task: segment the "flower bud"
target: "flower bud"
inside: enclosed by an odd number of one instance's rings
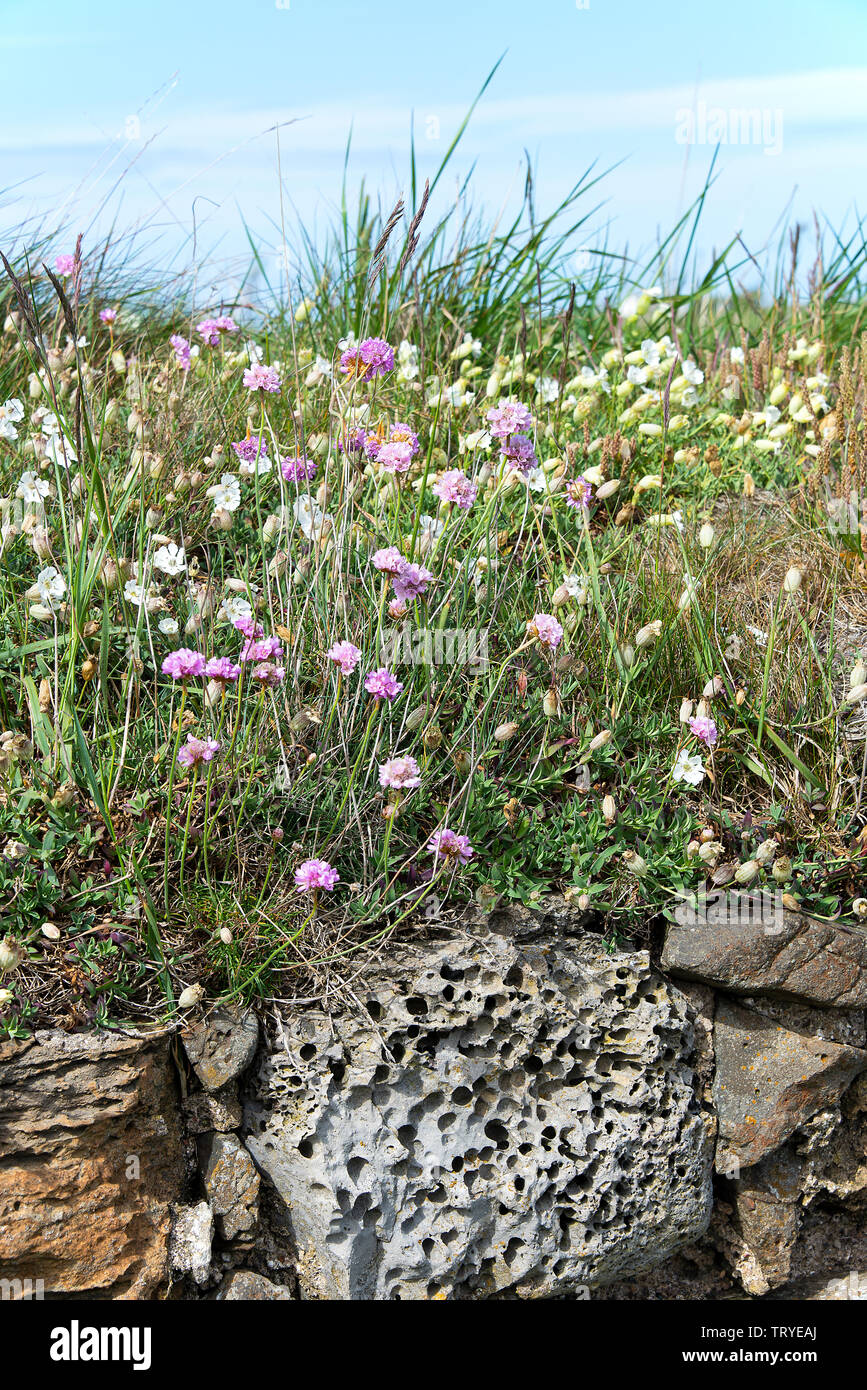
[[[853,687],[847,694],[845,698],[845,703],[850,704],[857,703],[867,698],[867,683],[863,683]]]
[[[605,728],[591,739],[589,745],[589,751],[593,752],[605,746],[611,740],[611,731]]]
[[[849,680],[850,688],[854,689],[860,685],[867,683],[867,666],[860,658],[853,668]]]
[[[760,866],[757,860],[752,859],[741,864],[734,874],[734,881],[742,886],[750,884],[757,876],[759,872]]]
[[[181,993],[178,999],[178,1007],[184,1009],[193,1007],[201,1001],[204,996],[205,991],[200,984],[195,984],[184,989]]]
[[[24,957],[23,949],[13,937],[7,935],[0,943],[0,974],[8,973],[16,969]]]
[[[710,523],[706,523],[700,530],[698,540],[703,549],[707,549],[711,547],[715,538],[715,532],[713,527]]]
[[[435,750],[441,745],[443,737],[441,730],[437,724],[431,724],[424,732],[422,736],[422,743],[426,750]]]
[[[597,500],[603,500],[612,495],[620,488],[620,479],[611,479],[601,484],[597,489],[596,494]]]
[[[420,727],[425,720],[428,712],[426,707],[420,705],[407,716],[406,723],[406,730],[413,731]]]
[[[662,628],[662,624],[661,620],[654,620],[654,621],[640,628],[636,634],[635,639],[635,646],[639,651],[651,645],[659,638]]]
[[[763,867],[770,865],[775,858],[778,848],[777,842],[773,839],[769,839],[764,841],[757,849],[755,853],[755,860]]]
[[[694,701],[687,699],[683,699],[680,707],[679,716],[679,722],[686,724],[692,716]]]
[[[789,881],[792,876],[792,865],[789,856],[782,856],[775,859],[771,869],[772,876],[777,884],[782,884]]]
[[[783,585],[783,591],[792,594],[798,591],[801,585],[803,576],[801,570],[796,567],[791,567],[787,572],[784,578]]]
[[[615,800],[610,794],[606,794],[602,802],[602,813],[605,820],[606,824],[611,825],[615,821],[617,813]]]
[[[225,508],[219,507],[214,510],[211,519],[211,523],[215,529],[226,532],[232,528],[233,522],[233,517],[231,512]]]
[[[498,742],[507,742],[516,734],[519,728],[518,722],[510,721],[497,726],[494,732],[494,739]]]
[[[232,943],[233,937],[231,930],[226,926],[220,927],[219,935],[221,942],[226,945],[230,945]]]
[[[642,876],[647,872],[648,866],[647,862],[644,858],[633,851],[629,850],[624,852],[622,856],[623,861],[629,871],[638,877]]]
[[[853,900],[852,906],[852,910],[855,915],[863,919],[867,917],[867,898],[860,897]]]
[[[453,756],[453,760],[456,771],[460,776],[465,777],[469,775],[472,770],[472,760],[468,750],[456,750]]]

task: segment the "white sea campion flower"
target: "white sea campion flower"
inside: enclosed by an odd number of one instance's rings
[[[147,597],[147,588],[134,579],[130,579],[125,582],[123,593],[124,598],[127,602],[140,607],[145,601]]]
[[[12,441],[19,436],[15,425],[23,419],[24,409],[22,402],[17,397],[6,400],[0,407],[0,437]]]
[[[167,617],[160,620],[158,624],[158,630],[163,634],[169,636],[176,635],[180,629],[177,620],[171,617]]]
[[[690,755],[685,749],[681,749],[675,762],[672,772],[672,779],[677,782],[684,782],[692,786],[698,786],[702,781],[705,774],[703,762],[699,755]]]
[[[549,404],[554,402],[558,399],[560,390],[559,383],[556,378],[544,376],[538,379],[536,383],[536,393],[540,400],[544,404]]]
[[[234,624],[237,620],[251,618],[253,614],[253,607],[247,598],[240,594],[230,591],[225,597],[217,614],[218,618]]]
[[[35,583],[27,592],[26,598],[41,603],[54,612],[57,604],[63,600],[66,590],[66,580],[55,567],[50,566],[42,569],[37,576]]]
[[[26,506],[40,506],[50,491],[50,483],[31,471],[26,471],[22,474],[16,489],[15,496],[24,501]]]
[[[240,505],[241,499],[240,483],[236,475],[229,473],[223,473],[219,484],[214,484],[206,490],[206,495],[213,500],[215,512],[221,509],[230,512],[236,511]]]
[[[154,567],[169,576],[175,576],[183,573],[187,569],[184,547],[171,542],[158,548],[155,552],[153,558]]]

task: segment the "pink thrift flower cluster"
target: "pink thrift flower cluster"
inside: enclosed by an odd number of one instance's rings
[[[404,688],[403,683],[399,682],[389,670],[383,667],[372,671],[367,677],[364,683],[365,690],[377,699],[393,700]]]
[[[203,655],[196,651],[186,648],[178,648],[165,657],[162,664],[162,673],[171,676],[173,680],[184,680],[192,678],[200,678],[204,676],[206,663]]]
[[[191,346],[188,340],[179,334],[172,334],[169,340],[170,344],[174,351],[177,364],[183,372],[189,372],[191,365]]]
[[[400,790],[415,788],[421,785],[420,769],[414,757],[407,755],[389,759],[379,767],[379,781],[381,787]]]
[[[233,334],[239,331],[238,326],[231,317],[221,316],[217,318],[208,318],[201,321],[197,326],[196,330],[207,344],[212,346],[218,344],[223,333]]]
[[[689,719],[689,728],[696,738],[710,748],[717,744],[718,732],[715,721],[707,716],[697,716]]]
[[[528,626],[528,634],[535,637],[542,645],[548,647],[552,651],[556,650],[563,636],[563,629],[560,623],[553,616],[537,612]]]
[[[532,427],[533,417],[528,407],[520,402],[510,401],[500,401],[499,405],[487,411],[490,433],[496,438],[504,440],[515,434],[524,432]]]
[[[357,348],[344,351],[341,357],[341,369],[349,376],[353,376],[362,381],[367,381],[392,371],[395,365],[394,350],[385,340],[378,338],[369,338],[362,341]]]
[[[221,745],[218,741],[210,738],[203,740],[189,734],[186,742],[179,750],[177,757],[178,763],[185,767],[199,767],[203,762],[211,762],[220,749]]]
[[[66,253],[59,255],[55,258],[55,269],[57,274],[63,276],[68,276],[73,273],[75,261],[73,254]]]
[[[286,456],[281,462],[281,468],[282,476],[288,481],[298,482],[312,479],[315,475],[317,466],[315,462],[311,461],[304,455]]]
[[[316,892],[322,889],[331,891],[339,881],[339,874],[327,861],[314,858],[304,861],[295,871],[294,878],[296,887],[299,892]]]
[[[574,479],[569,481],[565,488],[564,494],[567,505],[576,509],[588,508],[593,494],[591,484],[580,474]]]
[[[467,836],[458,834],[447,827],[432,834],[427,844],[427,850],[435,855],[436,860],[444,859],[453,863],[463,865],[467,864],[474,855],[474,851]]]
[[[396,547],[391,546],[376,551],[372,558],[373,567],[388,576],[391,580],[397,600],[402,601],[412,600],[424,594],[429,584],[436,578],[426,567],[407,561]]]
[[[117,317],[117,310],[113,308],[107,308],[100,311],[99,316],[101,322],[110,325],[116,321]]]
[[[206,663],[204,673],[207,678],[227,684],[237,680],[241,674],[243,668],[226,657],[210,658]]]
[[[264,437],[256,434],[251,434],[247,439],[231,443],[232,448],[241,461],[250,464],[267,459],[267,442]]]
[[[527,436],[519,433],[511,436],[502,443],[500,451],[501,456],[509,461],[512,467],[523,474],[527,474],[531,469],[538,466],[538,459],[531,441]]]
[[[475,501],[477,494],[477,486],[460,469],[451,469],[442,474],[433,485],[432,491],[442,502],[454,504],[461,509],[469,510]]]
[[[361,435],[361,446],[366,456],[372,460],[379,460],[385,472],[402,473],[407,471],[413,458],[418,454],[420,446],[417,434],[408,425],[401,422],[395,422],[389,429],[387,439],[383,439],[381,431],[374,433],[357,432]]]
[[[259,363],[255,363],[243,371],[243,385],[252,392],[261,392],[267,394],[275,394],[280,392],[281,388],[280,378],[275,368]]]
[[[351,675],[357,666],[362,654],[359,648],[346,639],[333,645],[327,652],[327,657],[338,666],[344,675]]]

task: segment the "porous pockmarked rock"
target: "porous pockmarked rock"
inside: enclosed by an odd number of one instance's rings
[[[258,1021],[253,1011],[229,1006],[219,1006],[208,1017],[188,1026],[182,1034],[184,1048],[203,1087],[210,1092],[218,1091],[241,1074],[252,1062],[257,1049],[259,1033]]]
[[[166,1036],[145,1040],[115,1035],[48,1033],[0,1047],[0,1278],[43,1280],[45,1294],[108,1296],[117,1299],[151,1298],[168,1279],[169,1204],[181,1195],[184,1170],[178,1112],[177,1079]]]
[[[258,1273],[247,1270],[235,1270],[224,1279],[214,1297],[218,1301],[275,1301],[292,1300],[292,1294],[285,1286],[277,1285]]]
[[[846,929],[780,908],[774,912],[734,910],[730,897],[739,908],[764,905],[759,894],[719,895],[719,901],[710,903],[706,916],[683,911],[684,920],[672,923],[667,929],[661,964],[672,975],[702,982],[732,991],[844,1008],[867,1009],[867,932]]]
[[[716,1071],[713,1089],[719,1124],[716,1169],[727,1174],[758,1162],[765,1155],[774,1151],[816,1112],[834,1104],[858,1074],[867,1068],[867,1050],[798,1033],[767,1017],[721,996],[717,1004],[714,1031]]]
[[[172,1270],[176,1273],[189,1273],[198,1285],[206,1282],[209,1271],[214,1225],[212,1209],[207,1202],[203,1201],[190,1206],[178,1206],[173,1209],[173,1220],[169,1251]]]
[[[710,1218],[710,1137],[697,1108],[691,1065],[693,1038],[685,1000],[650,969],[647,953],[608,953],[599,936],[538,936],[527,942],[480,930],[445,943],[402,946],[368,967],[352,986],[365,1012],[295,1014],[284,1021],[278,1050],[264,1057],[249,1079],[245,1109],[248,1147],[287,1205],[302,1257],[299,1266],[306,1295],[342,1299],[482,1298],[508,1288],[529,1297],[597,1285],[658,1263],[702,1233]]]
[[[230,1240],[253,1229],[257,1221],[260,1178],[250,1155],[234,1134],[214,1133],[199,1139],[199,1156],[205,1190],[216,1219],[218,1234]]]

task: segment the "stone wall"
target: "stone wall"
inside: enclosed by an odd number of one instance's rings
[[[468,919],[445,939],[396,943],[357,971],[338,1008],[271,1015],[263,1028],[251,1010],[211,1008],[176,1032],[148,1038],[49,1034],[0,1047],[0,1292],[18,1298],[38,1283],[45,1297],[394,1300],[513,1298],[603,1299],[854,1298],[867,1297],[867,966],[862,935],[789,914],[767,934],[753,923],[672,925],[657,969],[644,951],[610,951],[565,902],[552,898],[542,910],[510,909]]]

